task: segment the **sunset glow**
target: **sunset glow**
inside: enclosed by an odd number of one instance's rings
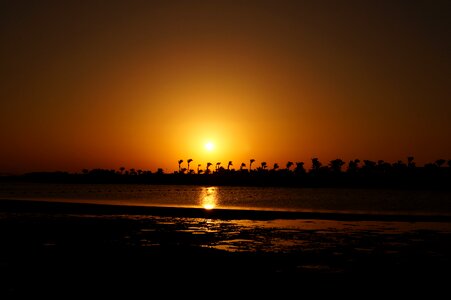
[[[216,187],[209,187],[207,188],[203,188],[200,197],[200,206],[207,210],[209,210],[213,209],[217,206],[219,201],[218,196],[218,188]]]
[[[205,145],[205,149],[210,152],[214,150],[215,147],[213,143],[211,142],[207,142]]]
[[[323,163],[339,157],[346,161],[358,158],[394,162],[413,154],[418,164],[451,157],[451,130],[451,73],[448,10],[445,4],[421,5],[387,1],[357,1],[353,4],[339,4],[335,1],[261,1],[202,1],[195,5],[182,1],[131,1],[94,5],[87,1],[82,3],[69,1],[51,7],[35,4],[26,9],[12,1],[0,10],[0,19],[4,21],[0,35],[0,72],[0,139],[5,146],[0,148],[0,173],[18,173],[32,171],[79,171],[84,168],[137,168],[154,171],[160,168],[169,173],[178,170],[177,160],[191,158],[197,163],[234,161],[238,166],[254,157],[258,164],[263,161],[285,165],[287,161],[304,161],[308,167],[311,157],[319,157]]]

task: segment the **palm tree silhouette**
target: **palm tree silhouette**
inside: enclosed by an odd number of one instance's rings
[[[179,160],[178,162],[179,170],[179,174],[181,171],[181,165],[183,162],[183,160]]]
[[[412,168],[415,167],[415,163],[412,161],[414,161],[414,157],[413,156],[409,156],[408,158],[407,156],[408,163],[408,167]]]
[[[385,173],[389,172],[392,167],[392,165],[390,163],[386,162],[383,160],[379,160],[376,167],[384,173]]]
[[[376,166],[376,163],[373,161],[369,160],[365,160],[363,161],[364,165],[362,169],[366,171],[366,172],[370,172],[370,173],[374,171]]]
[[[333,172],[340,173],[342,168],[342,166],[346,163],[342,160],[340,159],[337,159],[330,161],[330,166]]]
[[[215,168],[216,172],[218,171],[221,164],[221,162],[217,162],[216,165],[216,170]]]
[[[245,166],[246,168],[246,164],[245,163],[241,163],[240,167],[240,171],[242,171]]]
[[[193,160],[194,159],[189,159],[187,160],[188,168],[188,173],[190,173],[190,164]]]
[[[286,169],[289,170],[290,170],[290,168],[294,165],[293,162],[289,161],[288,161],[286,165]]]
[[[439,159],[437,160],[436,160],[435,164],[439,167],[440,167],[444,164],[445,164],[446,161],[443,159]]]
[[[266,162],[262,162],[261,165],[261,167],[264,171],[267,167],[267,163]]]
[[[305,174],[306,172],[304,168],[304,162],[296,162],[296,166],[294,170],[295,173],[298,174]]]
[[[250,166],[249,171],[253,170],[252,169],[252,163],[256,162],[255,161],[255,159],[250,159]]]
[[[209,162],[207,162],[206,171],[204,172],[208,174],[209,173],[210,173],[209,167],[213,164]]]
[[[348,166],[348,170],[346,171],[350,172],[354,172],[355,173],[358,169],[358,165],[360,162],[360,160],[358,159],[353,160],[349,161]]]
[[[200,174],[200,170],[201,164],[198,164],[197,171],[198,174]]]
[[[232,161],[229,161],[228,163],[227,170],[230,170],[230,166],[234,165],[232,163]]]
[[[273,168],[274,171],[276,171],[279,167],[278,163],[274,163]]]
[[[318,158],[312,158],[312,170],[314,171],[318,171],[322,165],[322,164],[319,160]]]

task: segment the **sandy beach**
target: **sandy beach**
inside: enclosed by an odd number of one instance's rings
[[[2,284],[9,295],[27,295],[31,293],[56,293],[61,290],[92,291],[113,294],[118,290],[126,290],[140,282],[156,278],[170,277],[175,281],[201,275],[263,276],[268,277],[288,275],[292,278],[315,279],[354,279],[366,277],[393,278],[440,278],[451,266],[451,224],[448,217],[417,216],[345,215],[332,214],[268,212],[139,207],[128,207],[34,201],[0,200],[0,213]],[[110,282],[121,283],[116,286]]]

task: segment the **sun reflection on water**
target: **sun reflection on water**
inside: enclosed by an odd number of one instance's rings
[[[219,202],[218,199],[218,188],[214,187],[205,187],[207,188],[202,188],[202,190],[200,196],[200,204],[204,209],[209,210],[213,209],[217,207]]]

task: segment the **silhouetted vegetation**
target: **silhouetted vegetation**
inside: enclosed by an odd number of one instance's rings
[[[416,165],[413,157],[407,157],[407,164],[400,160],[391,164],[382,160],[377,161],[363,160],[363,165],[359,159],[350,160],[347,164],[341,159],[335,159],[324,165],[318,158],[311,159],[311,168],[307,171],[304,166],[304,162],[286,162],[286,168],[280,168],[278,163],[274,163],[272,169],[268,168],[267,162],[261,162],[259,167],[252,170],[251,166],[256,160],[250,159],[249,164],[250,168],[246,170],[246,163],[241,163],[238,171],[233,166],[233,162],[229,161],[226,168],[222,167],[220,162],[216,162],[214,170],[209,169],[213,164],[207,161],[205,171],[199,163],[196,172],[190,168],[191,159],[186,160],[187,168],[183,167],[184,160],[178,160],[178,171],[171,173],[166,173],[160,168],[155,172],[145,170],[121,167],[117,170],[99,169],[83,169],[79,173],[57,172],[38,172],[30,173],[19,176],[3,176],[1,180],[20,180],[40,182],[100,183],[133,183],[166,184],[222,185],[263,186],[325,187],[390,188],[432,188],[449,189],[451,185],[451,160],[439,159],[432,163],[428,163],[421,167]]]

